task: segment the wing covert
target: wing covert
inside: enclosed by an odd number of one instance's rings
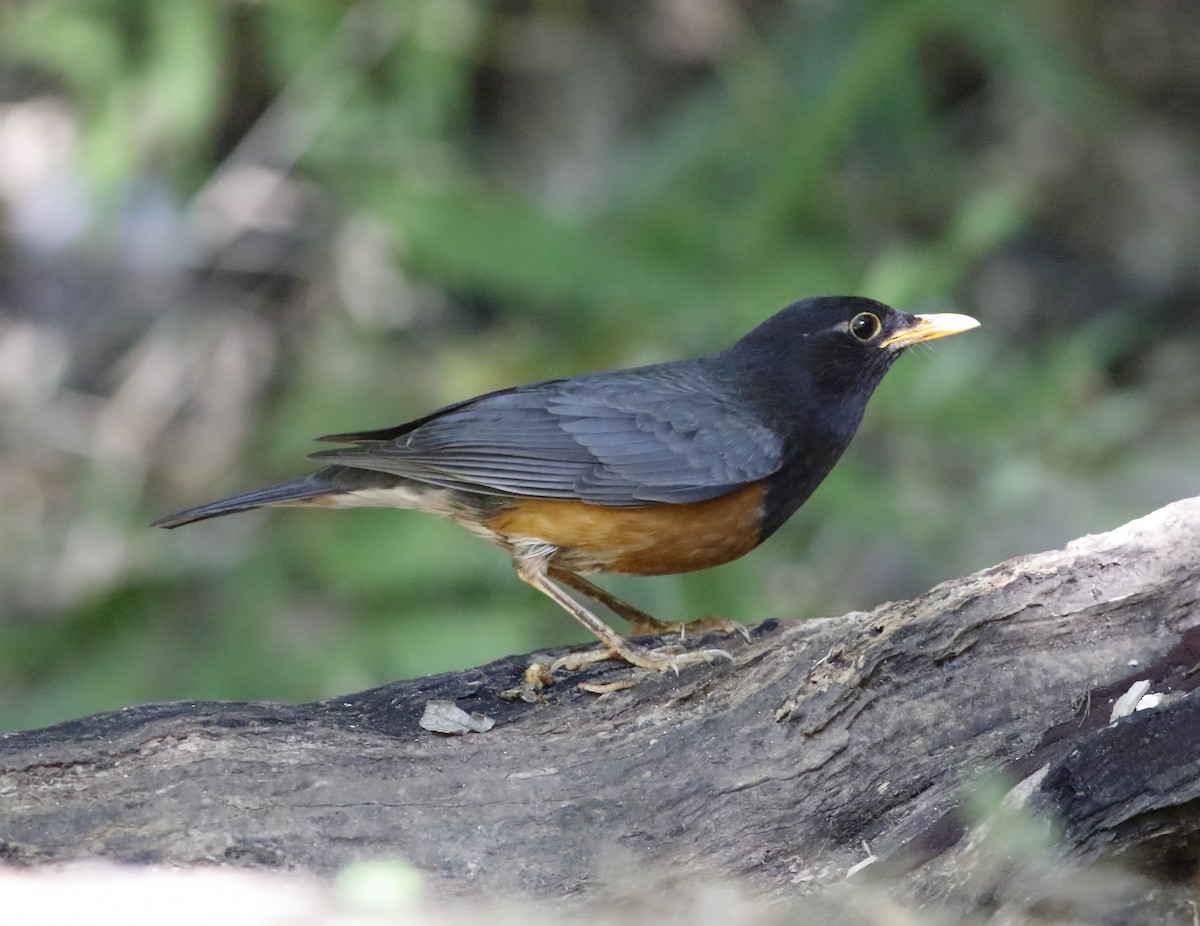
[[[572,499],[614,507],[697,502],[717,497],[772,474],[782,463],[782,440],[735,397],[717,395],[702,366],[692,361],[532,384],[450,406],[419,421],[413,429],[394,428],[395,438],[313,454],[320,461],[385,472],[442,486],[486,494]]]

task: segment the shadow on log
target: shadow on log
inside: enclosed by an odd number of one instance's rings
[[[987,827],[965,809],[970,783],[1003,775],[1006,806],[1057,827],[1056,864],[1077,865],[1122,856],[1160,879],[1192,877],[1200,848],[1200,640],[1200,498],[1177,503],[1105,535],[1081,538],[1063,550],[1024,557],[935,588],[920,598],[831,619],[759,625],[750,643],[722,638],[735,662],[648,678],[636,688],[596,698],[561,680],[542,703],[506,702],[499,693],[517,683],[528,656],[310,704],[180,703],[142,706],[0,738],[0,859],[23,865],[89,857],[138,862],[223,863],[330,873],[354,859],[383,853],[412,860],[444,896],[526,892],[563,897],[583,893],[609,853],[678,870],[733,877],[781,895],[846,880],[884,881],[904,899],[977,910],[1014,887],[1012,857],[981,875],[978,861]],[[430,699],[449,699],[496,722],[487,733],[448,737],[420,729],[419,718]],[[1145,708],[1110,724],[1114,701],[1139,681],[1149,681]],[[630,670],[609,666],[580,675],[601,682],[628,675]]]

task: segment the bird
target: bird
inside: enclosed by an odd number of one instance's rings
[[[673,670],[730,655],[719,649],[650,648],[629,637],[663,633],[674,628],[618,598],[584,577],[600,573],[645,576],[686,573],[739,559],[772,535],[812,494],[850,444],[876,387],[906,347],[976,328],[980,322],[961,313],[909,314],[863,296],[815,296],[793,302],[723,350],[698,358],[534,382],[458,401],[395,427],[327,435],[316,440],[346,445],[309,455],[322,467],[301,477],[180,511],[152,522],[163,529],[250,509],[284,507],[413,509],[449,518],[508,552],[517,577],[558,604],[599,639],[602,647],[564,657],[550,668],[574,670],[596,661],[616,659],[646,670]],[[631,636],[621,635],[567,589],[631,622]]]

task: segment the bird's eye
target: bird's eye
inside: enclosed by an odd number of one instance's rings
[[[860,313],[851,320],[849,328],[854,337],[862,341],[868,341],[875,337],[881,330],[881,323],[878,317],[871,313]]]

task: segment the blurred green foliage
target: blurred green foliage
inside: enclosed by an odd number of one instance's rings
[[[982,330],[905,359],[882,386],[855,447],[798,518],[754,556],[701,575],[605,584],[664,619],[720,612],[751,621],[862,609],[1007,557],[1111,526],[1188,490],[1196,438],[1175,423],[1200,419],[1195,379],[1166,408],[1158,401],[1175,369],[1144,328],[1190,282],[1164,279],[1155,291],[1118,286],[1081,311],[1044,303],[1057,290],[1020,261],[1051,230],[1074,242],[1047,192],[1086,199],[1058,160],[1110,144],[1140,99],[1104,72],[1094,13],[1068,2],[945,0],[695,4],[708,18],[688,22],[688,4],[590,6],[435,0],[226,4],[171,0],[61,1],[15,6],[0,29],[0,71],[46,75],[79,116],[78,160],[96,215],[89,252],[113,257],[111,218],[130,186],[148,175],[163,179],[181,204],[238,163],[270,169],[320,190],[320,216],[299,221],[312,244],[286,296],[264,310],[254,275],[221,284],[208,299],[164,301],[154,335],[175,331],[185,340],[251,315],[271,332],[270,368],[227,443],[237,460],[208,485],[180,485],[170,466],[171,429],[145,451],[146,481],[84,453],[71,468],[66,532],[93,521],[126,546],[120,567],[86,593],[0,614],[0,728],[32,725],[137,701],[168,698],[311,698],[585,638],[567,617],[514,579],[505,557],[449,525],[404,512],[298,512],[245,515],[164,535],[143,527],[152,515],[302,471],[310,435],[393,424],[470,394],[523,381],[711,351],[803,294],[857,291],[910,309],[955,308],[981,317]],[[344,310],[347,226],[375,234],[390,284],[378,313]],[[86,387],[103,399],[112,377]]]

